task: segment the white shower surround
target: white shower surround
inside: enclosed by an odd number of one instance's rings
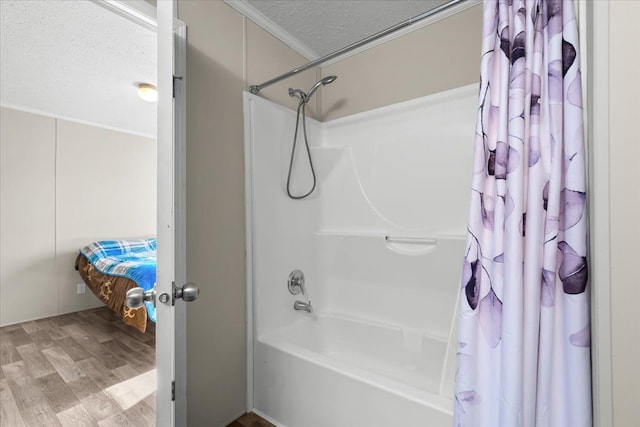
[[[251,94],[244,94],[247,210],[249,362],[249,407],[277,425],[289,427],[324,427],[412,425],[449,426],[452,422],[456,337],[454,321],[468,210],[473,138],[476,115],[477,84],[323,123],[308,118],[308,131],[319,187],[311,197],[297,202],[286,197],[285,187],[296,112]],[[311,185],[303,142],[298,147],[292,183],[294,194],[301,193]],[[287,291],[286,279],[292,270],[301,269],[306,275],[306,296],[293,296]],[[292,310],[296,299],[312,301],[313,315]],[[424,238],[424,243],[388,242],[384,236]]]

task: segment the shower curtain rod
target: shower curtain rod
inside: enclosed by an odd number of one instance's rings
[[[381,31],[354,43],[306,64],[258,85],[250,85],[250,93],[257,94],[260,90],[273,84],[297,74],[315,66],[323,63],[360,47],[380,38],[425,19],[449,8],[455,5],[468,0],[451,0],[449,2],[388,28]]]

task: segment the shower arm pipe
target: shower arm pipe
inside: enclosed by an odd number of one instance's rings
[[[451,0],[451,1],[414,17],[400,23],[387,28],[352,44],[324,56],[260,84],[250,86],[250,92],[255,95],[262,89],[299,73],[328,61],[337,57],[397,31],[401,29],[421,21],[447,9],[457,4],[467,1],[468,0]]]

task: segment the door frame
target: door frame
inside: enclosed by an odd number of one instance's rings
[[[589,205],[590,226],[589,251],[591,294],[591,326],[593,423],[595,427],[607,427],[613,425],[612,358],[611,335],[611,313],[610,210],[609,125],[609,9],[608,2],[585,0],[576,0],[580,34],[584,97],[586,109],[585,119],[587,143]]]

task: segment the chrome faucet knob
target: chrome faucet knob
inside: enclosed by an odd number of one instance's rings
[[[287,281],[289,292],[294,295],[303,294],[304,296],[304,286],[305,278],[303,272],[299,270],[295,270],[290,273],[288,279],[288,283]]]

